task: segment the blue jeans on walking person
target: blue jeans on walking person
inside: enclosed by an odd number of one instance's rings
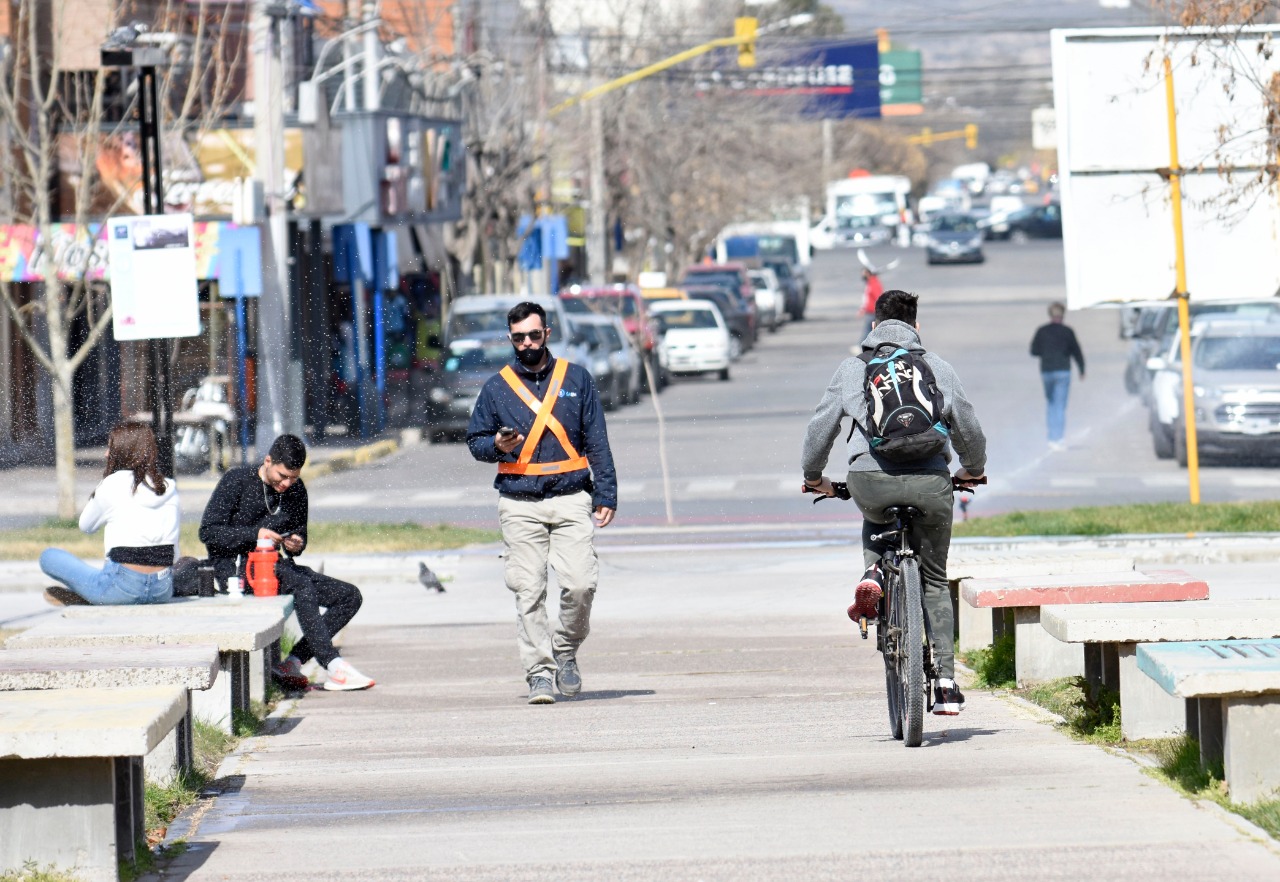
[[[1042,372],[1042,378],[1047,404],[1047,418],[1048,438],[1049,442],[1061,442],[1064,435],[1066,411],[1071,378],[1070,370]]]
[[[155,573],[141,573],[108,559],[102,567],[86,563],[67,551],[50,548],[41,553],[39,564],[45,574],[60,582],[93,605],[120,605],[162,603],[170,600],[173,595],[172,569],[168,568]]]

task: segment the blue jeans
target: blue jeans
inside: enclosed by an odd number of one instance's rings
[[[1065,417],[1071,378],[1071,370],[1042,372],[1042,378],[1047,404],[1047,416],[1048,438],[1050,442],[1062,441],[1065,429]]]
[[[52,548],[41,553],[39,564],[44,573],[65,585],[91,603],[97,605],[119,605],[161,603],[169,601],[173,595],[172,568],[149,574],[141,573],[108,559],[101,568],[88,564],[66,551]]]

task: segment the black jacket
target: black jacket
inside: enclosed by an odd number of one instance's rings
[[[1075,334],[1071,328],[1059,322],[1051,322],[1038,328],[1031,343],[1030,354],[1041,359],[1041,372],[1070,371],[1071,359],[1075,361],[1082,376],[1085,371],[1084,358]]]
[[[240,466],[230,470],[221,479],[206,506],[200,525],[199,538],[205,545],[218,577],[222,579],[232,574],[236,556],[247,557],[255,548],[259,528],[268,528],[283,536],[292,533],[301,537],[305,551],[309,507],[307,490],[300,479],[281,495],[277,493],[259,479],[257,466]]]
[[[617,509],[617,481],[603,411],[593,379],[588,370],[570,362],[553,414],[562,425],[569,440],[579,454],[587,458],[591,469],[543,476],[498,474],[493,485],[502,493],[522,498],[539,499],[585,491],[593,494],[593,506]],[[468,430],[468,446],[474,458],[483,462],[518,461],[519,448],[509,454],[502,454],[496,447],[494,437],[500,427],[509,426],[528,436],[536,414],[521,400],[500,375],[494,375],[484,385],[474,408]],[[550,357],[546,366],[535,374],[515,360],[511,365],[518,376],[540,401],[545,393],[556,359]],[[566,456],[555,436],[548,429],[541,437],[533,461],[547,463],[563,460]]]

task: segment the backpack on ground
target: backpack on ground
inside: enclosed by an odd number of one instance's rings
[[[921,352],[911,351],[891,343],[857,356],[866,364],[864,387],[868,416],[866,429],[872,451],[889,460],[903,462],[925,459],[945,451],[950,434],[943,415],[945,405],[932,371]]]

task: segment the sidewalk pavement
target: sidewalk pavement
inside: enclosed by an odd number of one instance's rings
[[[55,516],[57,495],[55,473],[53,466],[21,466],[0,470],[0,480],[5,492],[0,495],[0,529],[34,525]],[[421,441],[421,432],[417,429],[388,430],[381,438],[372,439],[344,438],[336,435],[308,445],[308,459],[302,478],[309,480],[362,466]],[[220,477],[217,473],[178,474],[182,512],[200,514]],[[84,499],[102,478],[102,465],[105,461],[106,447],[78,449],[76,474],[77,496]],[[233,457],[233,464],[240,464],[237,451]],[[250,462],[261,461],[251,456]]]
[[[851,573],[861,570],[852,549],[673,547],[603,549],[593,633],[579,656],[586,688],[578,700],[529,707],[516,650],[512,604],[494,547],[434,561],[454,575],[444,595],[422,590],[411,558],[387,558],[378,575],[332,558],[326,570],[342,577],[364,570],[365,607],[344,636],[344,655],[380,682],[365,693],[312,692],[293,705],[272,733],[248,740],[220,769],[222,791],[169,829],[191,845],[164,870],[163,879],[465,880],[658,879],[746,880],[867,878],[1054,879],[1280,878],[1280,847],[1231,814],[1182,798],[1123,757],[1068,739],[1023,706],[972,689],[960,718],[927,718],[925,746],[910,751],[887,735],[882,661],[845,618]],[[1214,584],[1264,587],[1262,565],[1217,566]]]

